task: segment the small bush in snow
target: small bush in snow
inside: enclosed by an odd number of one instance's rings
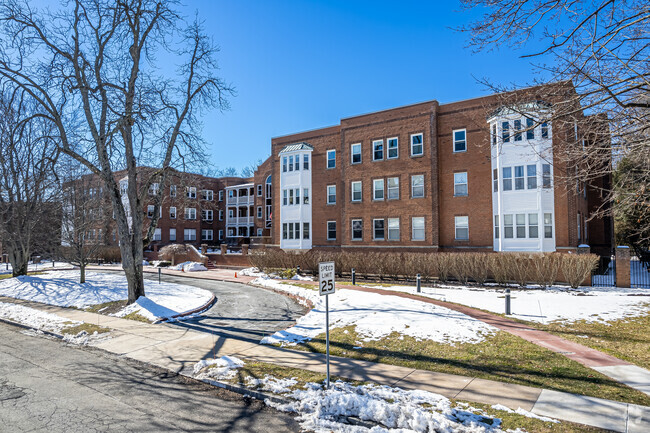
[[[579,287],[597,266],[598,260],[598,256],[591,254],[564,254],[562,260],[562,272],[567,283],[574,289]]]

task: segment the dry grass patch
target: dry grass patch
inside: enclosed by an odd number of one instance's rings
[[[61,333],[64,334],[76,335],[85,330],[90,336],[96,332],[99,334],[106,333],[110,332],[110,329],[93,324],[87,323],[84,323],[74,326],[67,327],[62,329]]]
[[[0,274],[0,280],[6,279],[13,278],[12,274]],[[27,276],[41,275],[45,273],[45,272],[36,271],[34,272],[28,272]]]
[[[499,331],[478,344],[460,343],[455,345],[439,343],[428,340],[416,340],[415,338],[394,333],[382,339],[373,341],[361,341],[361,337],[355,332],[354,325],[343,328],[336,328],[330,331],[330,351],[333,355],[407,367],[486,379],[579,394],[644,405],[650,405],[650,396],[619,383],[599,373],[561,355],[540,347],[503,331]],[[311,341],[297,345],[297,349],[321,353],[325,353],[325,335],[321,334]]]
[[[281,284],[295,286],[307,289],[316,291],[318,290],[318,286],[316,285],[312,285],[304,283],[283,282],[282,282]]]
[[[103,314],[105,315],[114,314],[122,310],[127,304],[127,300],[121,300],[119,301],[112,301],[94,305],[89,306],[84,309],[85,311],[95,313]]]
[[[152,323],[152,321],[137,312],[133,312],[131,313],[126,315],[120,318],[131,320],[147,323]]]

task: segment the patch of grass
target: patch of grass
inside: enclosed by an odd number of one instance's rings
[[[6,279],[13,278],[12,274],[0,274],[0,280]],[[34,272],[28,272],[27,276],[31,276],[44,274],[44,272],[36,271]]]
[[[67,334],[76,335],[81,332],[84,331],[91,335],[96,332],[99,334],[111,332],[109,328],[101,327],[97,325],[88,323],[83,323],[78,325],[74,326],[67,327],[62,329],[61,334]]]
[[[471,402],[469,405],[474,408],[483,410],[487,414],[502,420],[500,428],[505,431],[520,429],[527,432],[544,433],[595,433],[606,432],[606,430],[574,423],[563,421],[556,423],[548,422],[505,411],[492,409],[491,405]],[[455,403],[464,403],[460,401],[452,400]]]
[[[316,291],[318,290],[318,286],[304,283],[296,283],[290,282],[292,283],[284,282],[283,282],[279,284],[283,284],[295,286],[311,290],[315,290]]]
[[[539,323],[525,322],[531,327],[542,330],[606,353],[644,368],[650,369],[650,312],[642,316],[622,319],[605,323],[590,323],[583,320],[570,323],[562,323],[556,322],[544,325]]]
[[[527,417],[513,413],[492,409],[490,405],[471,402],[465,402],[458,400],[452,400],[452,407],[465,403],[474,408],[482,410],[487,414],[502,419],[501,429],[505,430],[521,428],[528,432],[545,433],[597,433],[606,431],[596,428],[562,421],[558,424]],[[252,362],[237,370],[237,375],[233,378],[225,381],[245,386],[247,377],[259,379],[269,375],[279,379],[287,379],[294,378],[298,383],[289,389],[304,389],[305,384],[310,382],[323,384],[327,375],[302,369],[285,367],[272,364],[257,362]],[[357,386],[369,383],[367,382],[352,381],[332,375],[331,381],[342,380]],[[216,367],[215,364],[207,368]],[[429,406],[424,403],[422,407]]]
[[[152,323],[152,321],[137,312],[133,312],[129,314],[122,317],[124,319],[132,320],[147,323]]]
[[[120,300],[118,301],[112,301],[94,305],[89,306],[85,308],[85,311],[89,312],[102,314],[107,315],[116,313],[123,309],[127,304],[127,300]]]
[[[336,328],[330,331],[330,353],[334,355],[419,369],[473,377],[579,394],[644,405],[650,405],[650,396],[615,381],[570,359],[500,330],[479,344],[466,343],[446,344],[401,335],[395,332],[384,338],[374,341],[364,341],[361,349],[355,349],[361,337],[356,333],[354,325],[343,328]],[[321,353],[325,353],[325,335],[321,334],[312,340],[295,346],[302,350]]]

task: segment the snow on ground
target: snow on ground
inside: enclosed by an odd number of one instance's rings
[[[267,391],[285,398],[287,402],[266,401],[267,405],[282,411],[296,413],[302,429],[315,432],[376,433],[401,432],[492,433],[502,432],[500,419],[462,402],[454,403],[442,395],[420,390],[404,390],[400,388],[370,384],[357,386],[341,381],[332,383],[330,389],[324,389],[322,384],[310,382],[301,387],[297,387],[298,381],[294,378],[278,378],[266,374],[263,378],[247,377],[244,385],[250,388]],[[243,367],[243,362],[237,358],[225,356],[218,359],[203,360],[194,365],[194,376],[200,379],[212,378],[231,379],[235,377],[235,369]],[[514,411],[504,406],[493,406],[492,408],[552,422],[559,421],[538,416],[520,408]],[[375,426],[370,428],[359,425],[351,425],[349,421],[350,416]],[[212,364],[219,367],[206,368]]]
[[[174,266],[167,267],[169,268],[167,269],[179,271],[188,272],[207,271],[207,268],[203,264],[196,262],[187,261]]]
[[[194,365],[194,375],[199,379],[214,379],[218,380],[231,379],[235,376],[236,370],[244,366],[244,362],[238,358],[233,356],[223,356],[217,359],[201,360]],[[206,368],[206,367],[214,366],[210,368]]]
[[[59,334],[66,328],[73,327],[82,324],[82,322],[64,318],[55,314],[45,312],[32,308],[16,304],[0,302],[0,318],[22,324],[41,331],[47,331]],[[110,338],[109,334],[98,334],[95,332],[91,335],[84,330],[75,335],[69,334],[64,334],[63,340],[70,343],[80,345],[85,345],[91,342]]]
[[[81,308],[102,303],[127,299],[127,292],[128,288],[125,276],[121,273],[106,273],[86,272],[86,284],[79,284],[79,270],[49,272],[44,274],[0,280],[0,295],[10,297],[66,307],[71,306]],[[144,279],[146,297],[139,298],[137,302],[127,307],[117,315],[122,316],[133,312],[137,312],[151,320],[169,317],[203,306],[211,299],[212,295],[209,291],[190,286],[164,282],[160,284],[154,281]]]
[[[52,332],[60,332],[65,326],[76,326],[83,322],[69,320],[54,314],[45,312],[24,306],[10,303],[0,302],[0,318],[20,323],[40,330]]]
[[[66,262],[61,262],[55,261],[54,263],[50,261],[42,261],[41,263],[37,264],[30,263],[28,266],[28,272],[44,271],[52,269],[63,268],[72,268],[72,265]],[[12,267],[10,263],[2,263],[0,266],[0,274],[8,274],[12,273]]]
[[[519,319],[543,323],[554,321],[572,321],[584,320],[591,322],[605,322],[647,314],[650,310],[650,289],[630,289],[607,287],[585,287],[575,290],[559,286],[555,286],[548,289],[511,290],[511,316]],[[505,305],[504,290],[496,289],[449,285],[444,287],[422,287],[420,295],[443,301],[456,303],[497,313],[505,314]],[[415,286],[395,286],[387,287],[367,285],[372,288],[411,293],[415,293]]]
[[[485,336],[493,334],[496,328],[461,313],[435,305],[398,297],[340,289],[330,296],[330,329],[354,325],[361,339],[368,341],[380,339],[394,332],[419,339],[429,339],[437,342],[453,344],[462,342],[475,343],[483,341]],[[273,279],[261,277],[256,279],[252,283],[288,293],[310,300],[315,306],[310,312],[300,318],[294,326],[264,338],[261,342],[265,344],[274,344],[291,345],[314,338],[325,331],[325,297],[319,296],[318,291],[283,283]]]

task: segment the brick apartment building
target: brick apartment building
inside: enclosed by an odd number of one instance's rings
[[[497,95],[445,104],[431,101],[343,119],[335,126],[273,138],[271,160],[273,191],[271,243],[287,250],[326,249],[389,249],[407,251],[550,251],[573,250],[580,244],[591,243],[592,248],[609,255],[613,232],[611,218],[587,222],[591,211],[601,204],[601,197],[582,184],[572,187],[558,180],[558,174],[567,168],[554,150],[578,135],[574,128],[554,126],[542,120],[552,104],[544,101],[544,87],[527,90],[531,102],[512,108],[500,106]]]

